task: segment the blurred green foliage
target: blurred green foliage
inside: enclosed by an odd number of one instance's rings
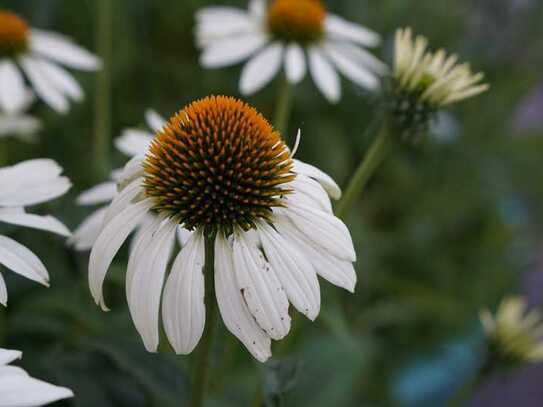
[[[537,1],[489,0],[410,0],[328,0],[328,9],[382,33],[385,42],[375,53],[389,64],[395,28],[408,25],[430,38],[433,47],[444,46],[486,73],[491,91],[458,107],[448,117],[456,125],[448,129],[448,140],[432,135],[420,145],[396,151],[385,163],[348,219],[358,252],[358,284],[355,296],[323,283],[323,311],[315,324],[298,317],[287,344],[276,343],[274,360],[268,366],[258,366],[236,340],[224,332],[217,340],[214,349],[210,406],[258,405],[258,399],[270,405],[309,406],[400,406],[409,404],[392,396],[396,378],[409,364],[437,353],[450,342],[478,334],[477,311],[483,306],[493,306],[505,292],[516,291],[522,274],[531,268],[541,235],[543,220],[543,184],[541,180],[542,133],[536,129],[525,135],[515,130],[511,120],[521,100],[542,80],[543,4]],[[189,378],[195,356],[176,357],[165,347],[159,355],[147,355],[129,318],[124,295],[124,269],[126,253],[116,259],[105,290],[113,311],[105,315],[93,304],[86,283],[86,254],[75,253],[56,237],[15,227],[5,230],[38,254],[50,270],[52,287],[48,290],[5,272],[10,297],[8,309],[0,311],[1,346],[24,350],[23,365],[34,375],[73,388],[78,397],[57,405],[83,406],[180,406],[190,397]],[[245,0],[112,0],[114,13],[112,115],[112,138],[126,127],[142,124],[144,108],[152,107],[166,116],[195,99],[212,93],[238,96],[239,67],[208,71],[200,68],[192,34],[194,12],[202,6],[220,4],[245,6]],[[296,92],[287,140],[301,127],[303,136],[298,157],[325,170],[344,186],[374,136],[361,137],[377,109],[372,96],[344,81],[344,97],[338,106],[327,105],[308,77]],[[88,211],[74,205],[76,194],[102,179],[93,168],[92,147],[95,75],[75,73],[87,92],[87,102],[74,106],[67,116],[59,116],[40,103],[32,111],[44,120],[44,130],[34,145],[12,140],[7,147],[11,163],[30,158],[49,157],[59,161],[75,184],[70,194],[44,207],[75,227]],[[26,16],[33,26],[65,33],[90,49],[95,49],[96,5],[94,0],[1,0],[0,5]],[[272,117],[276,95],[276,82],[248,100],[268,117]],[[122,165],[123,157],[112,149],[110,168]],[[453,378],[443,392],[451,391],[463,378]]]

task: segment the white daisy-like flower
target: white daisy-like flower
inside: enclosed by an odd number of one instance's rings
[[[59,113],[66,113],[69,109],[69,100],[80,101],[84,98],[83,90],[69,72],[64,69],[61,65],[80,70],[93,71],[99,69],[101,64],[99,59],[86,50],[78,46],[69,38],[59,34],[29,27],[26,21],[14,13],[0,9],[0,109],[10,113],[20,111],[26,100],[27,95],[24,76],[28,79],[38,97]]]
[[[341,97],[341,86],[338,71],[358,85],[369,90],[376,90],[380,83],[378,76],[386,72],[388,68],[364,48],[379,46],[380,38],[376,33],[328,12],[320,0],[250,0],[248,11],[232,7],[220,6],[208,7],[196,12],[196,43],[202,50],[201,65],[207,68],[216,68],[233,65],[248,60],[241,73],[240,88],[243,95],[253,94],[270,82],[283,66],[288,83],[294,84],[298,83],[306,76],[307,67],[317,87],[330,102],[337,103]]]
[[[489,338],[491,342],[491,350],[497,353],[498,357],[502,362],[511,363],[537,363],[543,361],[543,316],[539,310],[532,310],[528,312],[526,300],[521,297],[513,296],[503,300],[498,309],[495,316],[488,310],[481,311],[480,318],[486,334]]]
[[[188,354],[195,348],[203,333],[206,316],[205,301],[217,301],[225,325],[260,362],[271,357],[271,341],[284,338],[290,329],[289,303],[313,321],[320,311],[319,275],[338,286],[354,292],[356,277],[353,265],[356,255],[348,228],[333,214],[329,196],[338,199],[342,193],[333,180],[317,168],[293,159],[281,137],[255,109],[235,99],[226,97],[209,97],[192,103],[176,114],[155,137],[145,157],[136,157],[127,164],[123,173],[120,191],[107,210],[102,230],[92,249],[89,266],[89,285],[96,303],[106,309],[102,288],[108,268],[122,244],[148,214],[154,214],[153,221],[144,226],[133,243],[127,268],[126,293],[132,319],[148,351],[156,352],[159,342],[159,311],[162,303],[162,320],[167,337],[177,353]],[[192,233],[178,253],[174,253],[175,234],[180,225]],[[175,259],[168,276],[167,271],[171,254]],[[214,265],[205,263],[214,257]]]
[[[14,361],[23,357],[20,351],[9,350],[0,348],[0,407],[36,407],[46,405],[64,399],[74,397],[73,392],[69,389],[53,385],[29,376],[27,372],[18,367],[9,365]]]
[[[101,183],[81,193],[77,198],[77,204],[83,206],[91,206],[102,205],[88,216],[83,221],[70,238],[69,243],[74,245],[77,250],[85,251],[91,249],[102,228],[103,220],[108,207],[103,204],[108,204],[114,199],[118,192],[119,170],[115,170],[111,175],[111,181]],[[145,114],[145,118],[150,131],[133,128],[125,129],[121,135],[115,141],[115,145],[119,151],[132,158],[133,157],[145,155],[156,132],[160,131],[166,122],[159,114],[152,110],[147,110]],[[184,232],[180,230],[180,237],[185,236]]]
[[[69,179],[60,175],[63,170],[56,162],[46,159],[36,159],[22,162],[13,166],[0,168],[0,222],[52,232],[65,237],[69,236],[70,232],[65,225],[52,216],[43,216],[26,213],[24,207],[43,203],[59,197],[68,191],[71,186]],[[45,267],[39,258],[27,248],[6,236],[0,235],[0,264],[18,274],[44,285],[48,286],[49,275]],[[7,289],[3,278],[0,273],[0,304],[7,306]]]

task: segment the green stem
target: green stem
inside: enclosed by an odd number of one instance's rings
[[[340,218],[344,220],[349,213],[358,197],[360,196],[369,180],[383,161],[392,146],[392,141],[386,123],[382,123],[380,132],[356,171],[352,177],[338,206],[335,214]]]
[[[2,167],[7,166],[9,161],[8,159],[9,155],[8,148],[8,141],[6,137],[2,138],[1,136],[0,138],[0,167]]]
[[[197,361],[193,385],[191,407],[201,407],[205,399],[209,378],[209,373],[211,350],[216,325],[217,313],[214,286],[214,236],[209,236],[205,238],[205,264],[204,268],[205,286],[207,291],[206,310],[206,329],[199,347],[199,355]]]
[[[97,27],[96,31],[97,51],[102,61],[102,68],[97,75],[96,88],[96,97],[94,135],[94,154],[97,174],[101,177],[107,174],[108,170],[111,129],[111,87],[112,77],[111,72],[113,25],[113,0],[96,0],[97,10]]]
[[[291,93],[290,85],[285,75],[282,75],[281,82],[277,99],[276,106],[274,121],[274,125],[276,130],[286,138],[286,133],[288,129],[288,122],[290,114],[291,103],[290,99]]]
[[[464,407],[480,387],[487,377],[491,375],[499,366],[498,361],[494,356],[496,355],[491,352],[486,354],[486,356],[483,362],[473,376],[461,387],[457,393],[452,396],[447,403],[447,407]]]

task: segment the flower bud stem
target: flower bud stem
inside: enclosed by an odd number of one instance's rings
[[[279,86],[279,90],[276,105],[274,120],[273,124],[275,128],[282,136],[284,140],[288,140],[287,139],[286,133],[288,129],[288,122],[290,114],[291,104],[291,90],[289,82],[284,74],[281,78],[281,83]]]

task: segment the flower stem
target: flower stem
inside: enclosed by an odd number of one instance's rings
[[[281,82],[277,99],[276,106],[274,121],[274,125],[277,131],[286,139],[286,133],[288,129],[288,122],[290,114],[291,102],[290,104],[291,91],[289,82],[285,75],[282,75]]]
[[[464,407],[470,399],[474,396],[474,394],[480,387],[486,378],[493,373],[497,365],[497,361],[492,354],[487,354],[482,363],[472,377],[451,397],[447,403],[447,407]]]
[[[367,183],[381,163],[383,162],[392,145],[392,140],[386,123],[381,124],[380,132],[349,182],[342,199],[339,203],[337,208],[336,215],[343,220],[349,213],[356,200],[362,193]]]
[[[192,391],[192,398],[191,407],[202,407],[208,387],[211,350],[216,325],[217,313],[214,286],[214,236],[206,236],[205,251],[205,264],[204,269],[205,285],[207,293],[206,308],[206,330],[202,338],[202,341],[199,346],[199,354],[196,363],[194,379]]]
[[[112,77],[111,72],[112,48],[113,12],[112,13],[113,0],[97,0],[97,26],[96,33],[97,51],[102,61],[102,68],[97,75],[96,88],[95,113],[94,136],[94,155],[97,174],[101,177],[107,174],[108,169],[111,128],[111,81]]]
[[[8,142],[7,138],[3,137],[5,138],[0,137],[0,167],[3,167],[8,165],[8,159],[9,155],[8,148]]]

